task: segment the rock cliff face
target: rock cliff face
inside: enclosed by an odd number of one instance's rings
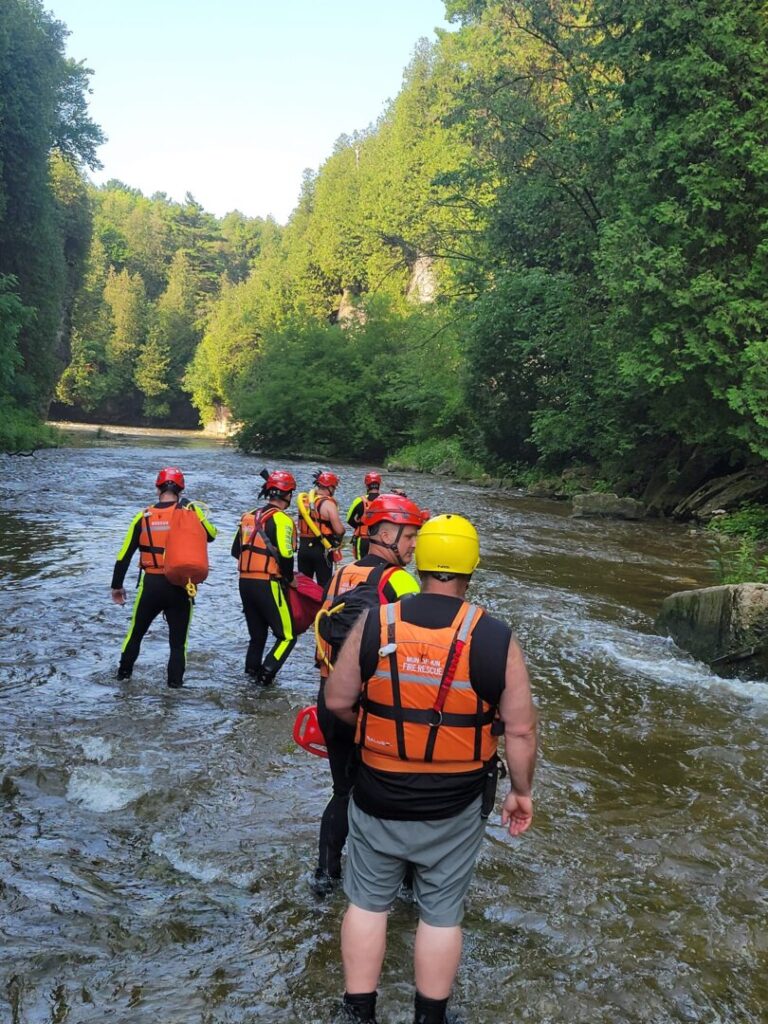
[[[768,469],[755,468],[744,470],[710,480],[676,505],[672,513],[675,518],[684,519],[692,518],[710,519],[716,510],[727,510],[736,508],[749,501],[764,501],[768,496]]]
[[[677,446],[660,461],[642,496],[642,500],[651,515],[667,515],[682,520],[695,519],[708,520],[717,509],[732,510],[749,501],[768,501],[768,467],[761,465],[745,468],[730,466],[727,458],[697,449],[691,450]]]
[[[410,279],[407,290],[407,297],[412,301],[420,303],[430,303],[435,300],[437,292],[437,283],[434,266],[434,260],[431,256],[419,255],[413,262]]]
[[[214,436],[223,437],[229,437],[239,428],[241,424],[234,422],[230,410],[227,406],[218,405],[213,419],[206,422],[203,428],[204,433]]]
[[[706,663],[719,675],[768,680],[768,584],[748,584],[711,587],[672,594],[664,600],[656,624],[660,632],[671,637],[679,647]]]

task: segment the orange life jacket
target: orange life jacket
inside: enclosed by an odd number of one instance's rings
[[[367,566],[362,566],[355,563],[350,563],[340,568],[334,575],[328,587],[327,592],[318,614],[328,610],[342,595],[368,580],[372,572],[379,569],[379,565]],[[331,652],[330,645],[325,643],[317,634],[316,661],[320,668],[321,677],[326,677],[331,673],[326,662],[331,659]],[[399,566],[383,565],[383,571],[379,585],[380,591],[380,602],[385,603],[383,590],[390,576],[398,570]]]
[[[279,562],[276,556],[277,550],[265,533],[266,524],[273,518],[278,509],[274,506],[261,511],[252,511],[242,515],[240,527],[241,546],[238,567],[241,578],[256,579],[278,579],[282,577]]]
[[[335,534],[332,528],[329,520],[322,518],[320,510],[322,503],[326,501],[330,501],[338,507],[334,497],[327,495],[316,495],[309,507],[309,515],[320,531],[321,535],[329,539],[333,538]],[[302,515],[298,515],[297,520],[299,538],[318,539],[304,519]]]
[[[164,508],[149,506],[142,515],[139,541],[140,569],[149,574],[164,574],[165,549],[172,519],[177,506],[175,503]]]
[[[364,539],[368,538],[369,534],[368,526],[364,521],[364,516],[371,502],[366,496],[361,497],[362,508],[360,515],[358,525],[354,528],[353,535],[353,540]]]
[[[472,687],[469,675],[470,651],[474,629],[483,611],[464,601],[450,626],[433,630],[402,621],[401,602],[384,605],[380,610],[380,657],[375,673],[364,686],[361,697],[356,736],[364,764],[388,772],[463,773],[482,768],[495,754],[498,740],[492,733],[492,724],[497,717],[496,709],[482,700]],[[451,679],[447,668],[453,663],[455,667],[450,685],[440,685]]]

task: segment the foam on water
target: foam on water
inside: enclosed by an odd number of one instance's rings
[[[84,737],[79,740],[79,744],[86,759],[101,764],[109,760],[113,755],[113,744],[102,737],[96,736],[91,737]]]
[[[152,836],[151,847],[154,852],[168,861],[174,869],[199,881],[206,883],[223,880],[239,888],[245,889],[252,885],[258,876],[257,872],[228,872],[223,865],[213,866],[181,850],[178,844],[169,839],[166,835],[158,832]]]
[[[598,652],[628,674],[638,674],[663,686],[681,686],[690,688],[731,692],[758,703],[768,702],[768,683],[751,681],[738,678],[724,678],[711,671],[705,664],[688,657],[678,650],[670,639],[660,637],[628,633],[613,640],[608,639],[589,643],[591,654]]]
[[[67,788],[67,799],[94,812],[108,812],[122,809],[150,790],[147,783],[130,774],[118,770],[99,768],[92,766],[84,766],[75,769],[70,776]]]

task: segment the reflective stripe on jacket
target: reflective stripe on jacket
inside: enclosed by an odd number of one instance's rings
[[[470,650],[474,629],[483,611],[464,601],[450,626],[434,629],[412,625],[402,620],[400,602],[383,606],[379,611],[380,633],[379,661],[375,673],[363,686],[358,717],[356,742],[360,745],[363,762],[370,767],[388,772],[461,773],[482,768],[496,752],[497,741],[490,728],[497,716],[496,709],[482,700],[473,688],[469,676]],[[459,651],[453,679],[444,697],[441,710],[435,710],[447,665]]]
[[[242,516],[240,526],[240,555],[238,561],[238,568],[241,578],[254,579],[279,579],[282,575],[279,563],[275,555],[277,549],[264,532],[267,524],[279,510],[275,507],[270,507],[265,510],[248,512]]]
[[[162,574],[164,570],[164,557],[168,534],[177,505],[173,504],[163,508],[149,506],[142,514],[139,540],[140,562],[140,568],[145,572],[151,574]]]

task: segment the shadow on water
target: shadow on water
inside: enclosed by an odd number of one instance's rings
[[[302,638],[275,690],[255,693],[241,675],[246,636],[229,546],[240,512],[256,503],[261,463],[208,440],[155,436],[46,452],[21,461],[0,485],[0,556],[3,647],[0,657],[0,934],[0,1019],[25,1024],[104,1021],[168,1024],[327,1021],[343,985],[337,943],[343,896],[319,904],[309,892],[318,820],[329,791],[326,766],[295,748],[289,734],[295,709],[313,700],[316,684],[310,639]],[[678,526],[570,520],[565,506],[399,473],[397,481],[431,510],[470,513],[483,539],[483,563],[473,583],[473,596],[515,627],[527,652],[543,724],[535,829],[512,841],[492,817],[468,904],[466,946],[454,1002],[468,1020],[617,1024],[652,1021],[759,1024],[768,1000],[765,881],[768,874],[765,745],[768,722],[768,685],[718,679],[653,632],[652,616],[670,591],[710,582],[699,539]],[[195,605],[186,686],[178,693],[164,688],[166,641],[162,623],[152,628],[131,681],[114,680],[117,656],[130,614],[107,599],[112,563],[131,515],[151,499],[154,474],[163,463],[183,465],[190,496],[208,502],[221,535],[211,549],[212,572]],[[393,910],[380,1016],[388,1024],[410,1022],[413,907],[402,903]],[[342,466],[342,503],[357,495],[362,469]],[[315,466],[293,462],[288,465],[305,487]]]

